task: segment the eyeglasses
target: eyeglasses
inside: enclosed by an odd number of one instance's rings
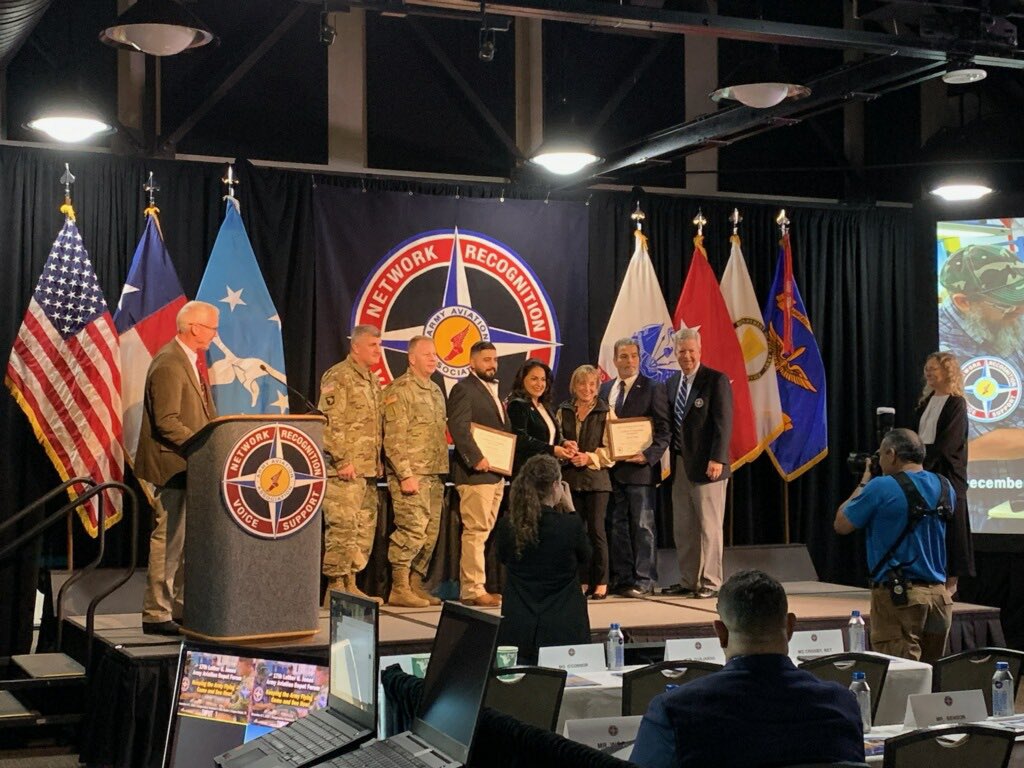
[[[1003,317],[1015,311],[1023,305],[1017,304],[1007,304],[994,301],[986,297],[982,297],[983,302],[997,311],[1002,313]]]
[[[209,326],[209,325],[197,322],[193,322],[192,325],[197,325],[212,331],[217,332],[219,328],[216,326]]]

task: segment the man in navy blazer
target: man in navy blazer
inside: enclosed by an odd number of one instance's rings
[[[670,435],[669,414],[665,386],[639,374],[639,343],[633,338],[624,338],[615,342],[613,361],[619,376],[601,386],[600,395],[610,404],[614,418],[649,417],[653,422],[653,443],[646,450],[626,460],[617,461],[610,471],[612,482],[612,497],[610,505],[609,563],[611,574],[611,592],[628,597],[642,597],[653,593],[657,577],[655,518],[655,489],[661,478],[660,461],[668,446]]]
[[[470,356],[471,373],[453,386],[447,402],[447,424],[454,446],[454,461],[452,465],[452,478],[460,497],[460,514],[462,522],[460,569],[460,599],[466,605],[495,606],[501,603],[501,596],[486,592],[485,544],[496,521],[504,489],[504,477],[493,471],[472,436],[470,424],[475,423],[498,430],[508,431],[508,420],[499,398],[497,377],[498,360],[495,346],[491,342],[479,341],[472,346]]]
[[[729,450],[732,432],[733,402],[730,382],[725,374],[701,364],[701,336],[696,329],[683,328],[675,335],[675,347],[680,373],[673,375],[666,384],[672,421],[672,493],[674,538],[680,570],[680,582],[663,590],[663,594],[708,598],[716,596],[722,583],[723,524],[727,482],[731,473]]]
[[[653,698],[641,723],[629,761],[644,768],[746,768],[756,766],[820,764],[846,761],[864,763],[863,728],[855,695],[838,683],[824,681],[807,671],[796,668],[788,655],[788,644],[796,624],[782,585],[762,571],[750,570],[734,574],[721,588],[717,607],[720,618],[713,625],[728,660],[723,669]]]

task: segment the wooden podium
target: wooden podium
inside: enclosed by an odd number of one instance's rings
[[[243,641],[307,636],[318,630],[321,536],[321,503],[326,493],[326,465],[321,447],[325,416],[234,415],[214,419],[183,446],[188,461],[187,485],[183,632],[190,637],[219,641]]]

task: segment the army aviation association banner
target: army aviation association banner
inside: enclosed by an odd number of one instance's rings
[[[571,371],[587,361],[588,303],[587,276],[588,238],[587,208],[579,203],[439,197],[316,187],[313,193],[316,236],[316,363],[318,375],[347,354],[349,332],[354,325],[367,324],[381,328],[384,355],[377,372],[384,386],[405,371],[408,340],[421,333],[434,338],[439,360],[436,378],[446,391],[469,372],[469,348],[480,339],[492,342],[498,351],[501,395],[507,395],[516,371],[525,358],[536,357],[555,370],[554,405],[567,396]]]

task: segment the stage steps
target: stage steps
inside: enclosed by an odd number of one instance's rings
[[[46,743],[64,744],[77,742],[79,725],[84,718],[86,691],[86,671],[82,665],[62,652],[17,655],[0,659],[0,741],[7,747],[36,745]]]

